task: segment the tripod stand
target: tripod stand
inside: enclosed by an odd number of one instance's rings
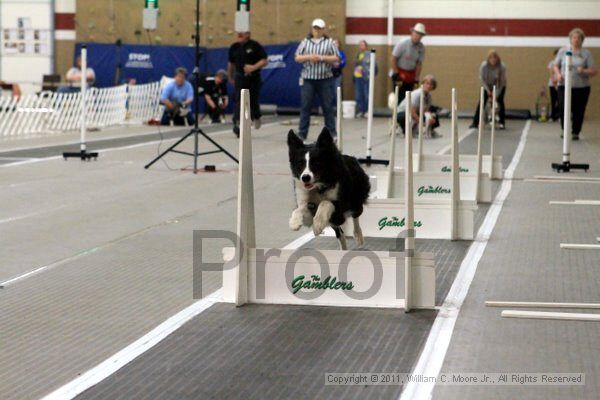
[[[199,95],[198,91],[200,86],[200,59],[201,55],[200,48],[200,0],[196,0],[196,25],[194,38],[195,40],[195,64],[193,72],[194,82],[194,104],[195,108],[194,113],[195,119],[193,128],[185,135],[175,143],[143,167],[147,169],[169,152],[192,156],[194,158],[193,169],[194,174],[198,172],[197,164],[197,160],[199,156],[223,152],[230,158],[237,163],[240,161],[199,128]],[[198,135],[202,136],[214,145],[218,149],[199,153],[198,150]],[[193,134],[194,138],[194,153],[177,150],[175,148]]]

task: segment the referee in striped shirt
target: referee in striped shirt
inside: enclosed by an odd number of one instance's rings
[[[334,139],[338,136],[335,129],[335,115],[333,106],[335,94],[335,79],[332,72],[333,64],[340,61],[338,49],[333,40],[324,34],[325,22],[321,19],[315,19],[312,23],[311,33],[303,39],[295,53],[295,61],[303,64],[300,81],[301,91],[301,106],[299,130],[298,135],[303,139],[307,139],[310,122],[310,115],[314,97],[318,96],[324,114],[325,124]]]

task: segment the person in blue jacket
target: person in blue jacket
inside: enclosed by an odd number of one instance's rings
[[[184,117],[190,126],[194,125],[195,119],[190,107],[194,99],[193,88],[190,82],[187,81],[187,71],[184,67],[176,68],[174,80],[165,85],[160,96],[160,102],[165,106],[165,110],[161,119],[161,125],[170,125],[171,120],[175,125],[184,125]]]

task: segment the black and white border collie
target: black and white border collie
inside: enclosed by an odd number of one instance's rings
[[[338,239],[342,250],[347,250],[346,240],[341,226],[349,215],[353,217],[354,237],[359,247],[365,243],[359,223],[359,217],[362,213],[370,191],[370,185],[368,177],[359,164],[356,158],[341,154],[337,148],[327,128],[324,128],[315,143],[306,145],[291,129],[288,134],[288,141],[290,168],[294,178],[297,202],[297,207],[292,213],[289,223],[291,230],[298,230],[304,225],[308,227],[312,226],[315,236],[321,234],[328,224],[332,227]]]

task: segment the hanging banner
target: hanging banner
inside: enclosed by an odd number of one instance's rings
[[[124,44],[120,46],[113,44],[101,44],[93,43],[88,45],[88,66],[94,69],[96,76],[96,87],[107,87],[129,82],[133,80],[139,84],[158,81],[164,76],[172,77],[176,68],[185,67],[190,73],[189,79],[194,67],[195,56],[193,47],[185,46],[164,46]],[[260,104],[271,104],[283,107],[300,107],[300,88],[298,83],[302,66],[294,61],[294,55],[298,42],[289,44],[265,46],[269,63],[262,71],[262,78],[263,82],[260,99]],[[227,70],[228,58],[228,48],[215,48],[211,49],[201,48],[201,55],[200,70],[204,73],[213,74],[220,69]],[[80,52],[81,44],[77,44],[74,56],[74,61]],[[229,84],[229,94],[233,97],[233,87]]]

